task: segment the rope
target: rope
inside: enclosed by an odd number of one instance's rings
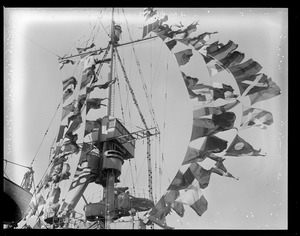
[[[45,50],[55,56],[59,58],[62,56],[60,56],[54,52],[45,47],[39,43],[36,42],[31,39],[27,36],[23,34],[22,34],[14,29],[12,28],[10,29],[16,32],[16,33],[22,36],[34,44]]]
[[[53,116],[47,129],[38,148],[38,149],[30,165],[30,168],[33,164],[33,162],[34,162],[37,155],[41,147],[41,145],[42,145],[45,138],[52,123],[55,117],[58,110],[61,105],[63,98],[62,98],[57,107]]]
[[[116,50],[117,56],[124,74],[125,80],[127,84],[129,89],[134,103],[139,113],[141,120],[144,125],[146,129],[149,129],[147,124],[143,115],[136,99],[135,95],[128,78],[124,67],[121,60],[120,56],[117,49]],[[150,199],[153,200],[152,187],[152,174],[151,159],[149,149],[150,151],[150,137],[147,137],[147,151],[148,169],[148,178],[149,182],[148,183]]]
[[[142,83],[146,98],[148,103],[149,109],[150,115],[151,113],[151,117],[156,127],[158,127],[157,122],[155,119],[155,113],[152,105],[151,100],[149,97],[148,90],[146,83],[141,70],[141,66],[137,56],[137,54],[135,50],[134,44],[132,44],[132,49],[134,53],[134,55],[138,69],[138,70]],[[133,39],[132,39],[129,27],[128,22],[125,15],[124,9],[122,9],[126,24],[128,33],[129,35],[130,41],[133,41]]]
[[[10,161],[9,161],[5,159],[3,160],[7,162],[5,163],[8,163],[15,164],[15,165],[29,169],[31,169],[31,167],[26,166]]]
[[[136,195],[135,188],[135,186],[133,176],[132,168],[131,164],[131,160],[129,158],[129,163],[131,176],[132,180],[133,190],[134,195]]]

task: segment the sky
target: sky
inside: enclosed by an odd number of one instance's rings
[[[279,8],[252,9],[244,8],[192,8],[173,8],[163,9],[159,8],[159,15],[167,14],[171,23],[182,22],[185,26],[199,19],[198,32],[206,32],[219,31],[210,41],[218,40],[224,44],[231,40],[238,44],[238,51],[245,53],[245,60],[252,58],[263,66],[262,72],[269,76],[281,88],[282,94],[272,99],[254,104],[253,107],[267,110],[273,114],[274,123],[265,130],[254,128],[240,131],[239,135],[247,141],[256,149],[261,148],[267,155],[263,157],[227,157],[224,163],[229,172],[238,177],[239,181],[233,179],[212,175],[210,184],[203,192],[208,202],[208,210],[200,217],[189,207],[185,206],[185,217],[181,218],[174,213],[167,217],[167,223],[175,228],[196,229],[287,229],[287,91],[288,87],[287,78],[287,24],[288,10]],[[4,22],[4,60],[5,64],[4,99],[4,158],[28,167],[36,155],[33,165],[36,180],[40,179],[49,160],[50,147],[55,137],[60,117],[61,108],[57,110],[62,94],[61,80],[73,73],[68,67],[60,71],[56,55],[62,56],[72,51],[77,46],[81,46],[89,36],[95,23],[103,22],[104,27],[99,27],[99,35],[109,31],[108,17],[98,18],[102,9],[92,8],[42,9],[12,9],[6,8]],[[164,192],[180,167],[190,137],[192,117],[192,106],[180,75],[180,71],[172,55],[159,39],[146,43],[140,43],[135,48],[137,57],[140,61],[145,80],[152,93],[152,103],[161,132],[161,144],[155,138],[153,148],[155,153],[153,161],[154,171],[155,197]],[[135,183],[136,194],[147,192],[147,172],[144,149],[138,150],[136,156],[130,166],[125,162],[121,179]],[[210,83],[211,79],[200,55],[193,55],[188,68],[182,68],[205,83]],[[140,81],[136,78],[139,73],[133,62],[135,59],[130,47],[121,48],[119,53],[131,59],[123,61],[137,95],[142,95],[138,88]],[[141,36],[142,9],[124,9],[134,39]],[[13,180],[20,183],[27,169],[4,163],[5,172]],[[225,81],[238,91],[234,78],[225,71],[213,77],[214,81]],[[97,47],[107,47],[106,37],[96,36]],[[98,195],[101,189],[93,184],[89,190],[93,196]],[[229,132],[222,134],[226,140],[231,141],[236,133]],[[122,10],[118,10],[119,15],[115,19],[117,23],[124,23]],[[132,103],[126,102],[123,109],[132,111],[132,116],[136,116],[132,108]],[[143,112],[148,113],[145,99],[139,100]],[[122,40],[126,41],[126,27],[124,27]],[[248,99],[243,99],[243,105],[250,106]],[[155,167],[155,163],[162,167],[162,173]],[[128,99],[128,95],[122,94],[121,100]],[[142,126],[140,122],[133,121],[133,125]],[[106,82],[106,77],[102,76],[101,81]],[[43,138],[50,123],[47,135]],[[160,158],[163,152],[165,161]],[[116,116],[119,111],[116,105]]]

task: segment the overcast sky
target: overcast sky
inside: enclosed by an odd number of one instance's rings
[[[273,114],[274,122],[266,131],[257,128],[242,130],[239,134],[255,148],[267,153],[267,157],[228,157],[224,163],[229,172],[239,177],[239,182],[233,179],[212,175],[210,185],[203,191],[208,203],[208,210],[200,217],[186,205],[185,217],[181,218],[174,213],[167,217],[168,224],[177,228],[211,228],[264,229],[283,229],[287,227],[287,30],[287,9],[238,9],[229,9],[215,8],[205,9],[172,8],[158,10],[160,14],[167,14],[171,22],[181,22],[185,25],[200,19],[197,33],[219,31],[211,40],[218,40],[224,44],[231,40],[238,44],[238,51],[245,53],[245,61],[251,58],[261,64],[263,68],[261,72],[269,76],[282,89],[282,94],[272,99],[254,104],[253,107],[267,110]],[[51,121],[61,97],[61,80],[70,75],[70,70],[59,70],[57,55],[62,56],[85,41],[99,15],[99,9],[5,9],[5,41],[4,124],[5,143],[4,148],[5,159],[29,166]],[[191,129],[191,106],[183,83],[180,79],[180,72],[171,54],[166,47],[161,47],[162,41],[154,40],[149,47],[143,45],[137,46],[137,54],[141,62],[149,65],[151,59],[154,70],[146,74],[145,79],[152,79],[153,105],[161,125],[165,117],[166,123],[163,151],[165,152],[165,160],[163,177],[169,177],[161,184],[162,193],[177,171],[184,156]],[[35,177],[38,181],[49,159],[49,151],[59,124],[60,114],[59,110],[38,153],[36,161],[33,166],[36,173]],[[133,35],[136,39],[142,35],[138,23],[143,22],[142,9],[125,9]],[[192,57],[194,63],[189,70],[191,74],[206,82],[210,79],[204,63],[199,54]],[[19,184],[26,170],[7,164],[6,170],[9,177]],[[235,81],[231,74],[221,73],[212,80],[225,81],[237,89]],[[95,41],[98,46],[105,47],[104,38],[99,37]],[[135,187],[144,190],[147,182],[140,180]],[[224,137],[230,142],[236,133],[228,132]],[[144,159],[136,159],[136,165],[146,167]],[[132,78],[138,74],[136,69],[129,72]],[[163,99],[168,84],[168,101]],[[101,22],[106,26],[110,26],[104,16]],[[115,22],[122,21],[122,10]],[[123,174],[127,173],[128,164],[123,166]],[[250,106],[250,102],[245,99],[243,105]],[[123,54],[132,58],[132,54],[126,53],[124,48]],[[138,173],[140,178],[148,176],[144,173]],[[99,32],[105,34],[105,30],[101,27]],[[142,66],[143,70],[147,71],[148,66]],[[164,105],[165,101],[167,109],[165,114]],[[106,77],[101,79],[106,82]],[[169,78],[166,84],[165,78]],[[109,27],[105,29],[109,32]]]

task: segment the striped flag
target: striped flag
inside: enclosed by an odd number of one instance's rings
[[[88,161],[83,161],[80,165],[79,163],[76,169],[75,174],[73,179],[69,190],[71,190],[75,188],[80,185],[84,184],[86,181],[90,180],[91,168],[88,164]]]
[[[267,81],[268,85],[269,86],[265,89],[254,93],[249,95],[250,100],[252,105],[260,101],[263,101],[277,96],[281,94],[281,90],[280,89],[275,82],[272,81],[270,77]]]
[[[235,50],[235,49],[239,46],[232,41],[230,39],[227,44],[222,46],[216,50],[212,52],[208,52],[207,54],[215,59],[220,61],[221,60],[225,58],[231,51]]]
[[[188,205],[200,216],[207,210],[208,204],[208,203],[201,191],[200,187],[199,182],[195,179],[188,187],[176,200],[178,202]]]
[[[249,76],[254,75],[259,72],[262,68],[262,67],[258,62],[254,61],[251,59],[250,59],[245,62],[235,66],[228,68],[236,80],[241,79],[242,79]]]
[[[243,106],[243,115],[241,125],[241,129],[243,129],[253,127],[258,127],[265,130],[267,125],[271,125],[273,122],[273,118],[272,113],[269,112],[261,109],[256,108],[252,108],[246,107]]]
[[[220,60],[220,62],[223,66],[223,67],[227,68],[232,67],[239,64],[240,63],[241,63],[244,58],[245,54],[238,51],[234,51],[230,53],[229,53],[226,57]]]
[[[265,156],[261,154],[260,153],[261,149],[257,150],[254,149],[251,145],[238,135],[237,134],[234,140],[233,140],[231,144],[226,151],[225,156]]]

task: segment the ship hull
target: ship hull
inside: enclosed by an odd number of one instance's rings
[[[3,178],[3,193],[5,214],[3,214],[3,223],[6,224],[18,223],[19,222],[23,219],[24,215],[27,211],[29,208],[29,204],[32,197],[32,194],[13,182],[4,177]]]

